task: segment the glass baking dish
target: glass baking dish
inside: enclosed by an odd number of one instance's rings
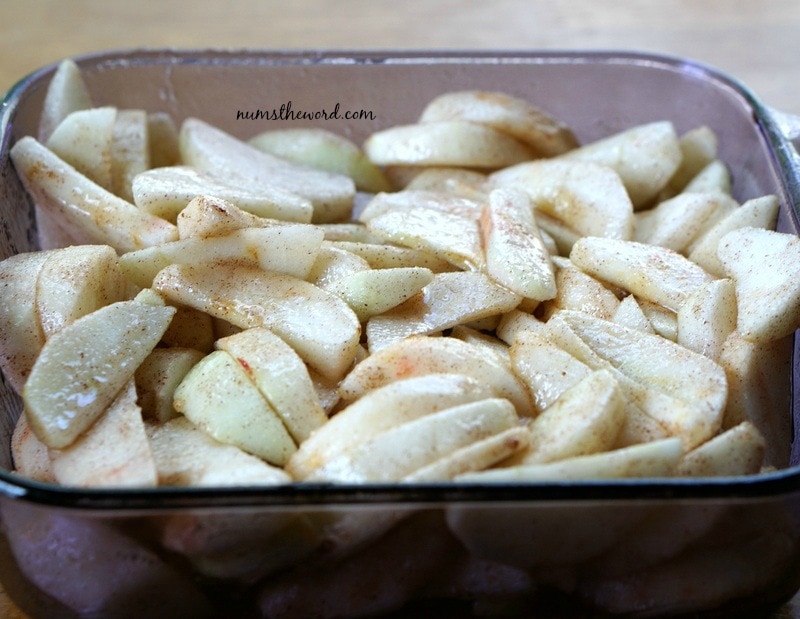
[[[800,587],[800,493],[797,361],[775,369],[787,378],[783,406],[768,412],[772,472],[743,478],[629,480],[484,486],[463,484],[336,486],[302,484],[273,488],[116,490],[77,490],[29,481],[11,473],[10,436],[22,404],[5,380],[0,385],[0,580],[17,604],[33,617],[189,617],[494,616],[581,617],[589,615],[659,616],[664,615],[749,616],[778,607]],[[279,126],[321,124],[358,142],[377,129],[414,121],[425,104],[437,94],[458,89],[501,90],[527,99],[568,123],[583,143],[647,121],[670,119],[680,133],[705,123],[719,135],[720,156],[733,170],[733,194],[739,201],[774,192],[781,202],[778,229],[798,234],[800,170],[784,117],[766,108],[743,84],[712,69],[683,59],[632,53],[530,52],[309,52],[130,50],[76,58],[96,104],[169,112],[177,122],[194,115],[243,138]],[[21,80],[3,100],[0,153],[0,257],[37,248],[33,209],[10,164],[8,150],[20,136],[35,134],[45,89],[55,67],[49,66]],[[247,110],[279,110],[283,105],[297,111],[363,110],[356,119],[245,120]]]

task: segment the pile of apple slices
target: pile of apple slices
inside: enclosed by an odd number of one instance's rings
[[[162,113],[92,106],[79,72],[66,61],[50,85],[39,137],[23,137],[11,148],[11,159],[36,208],[43,251],[12,256],[0,263],[0,367],[25,403],[11,445],[17,471],[37,479],[78,486],[210,485],[524,480],[753,474],[784,461],[791,338],[800,323],[800,240],[774,230],[779,205],[775,195],[739,203],[731,196],[730,175],[716,153],[716,136],[704,126],[678,136],[668,120],[647,124],[580,146],[569,128],[528,103],[501,93],[451,92],[431,102],[415,123],[374,133],[361,147],[324,129],[269,130],[247,142],[193,117],[176,126]]]

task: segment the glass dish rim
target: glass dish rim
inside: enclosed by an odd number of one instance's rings
[[[224,487],[168,487],[147,489],[63,487],[28,479],[7,470],[0,470],[0,494],[2,498],[67,509],[138,512],[181,508],[268,507],[334,506],[358,504],[385,507],[404,504],[498,503],[504,505],[534,502],[621,502],[647,500],[765,500],[800,491],[800,470],[797,440],[793,440],[792,464],[786,468],[751,476],[703,478],[642,478],[610,480],[523,482],[482,484],[454,482],[419,484],[314,484],[298,482],[276,486]],[[162,64],[245,65],[372,64],[450,63],[605,64],[619,63],[651,65],[695,73],[737,93],[753,111],[753,119],[766,140],[788,198],[792,203],[791,214],[799,231],[800,177],[796,153],[765,105],[740,80],[701,62],[665,54],[624,50],[391,50],[357,49],[352,50],[168,48],[150,47],[98,51],[71,57],[80,66],[106,67]],[[15,83],[0,101],[0,156],[7,156],[15,109],[29,86],[56,69],[60,60],[30,72]],[[800,412],[796,400],[793,404],[793,423]],[[795,359],[799,347],[795,336]]]

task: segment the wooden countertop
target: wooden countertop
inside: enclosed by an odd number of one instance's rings
[[[767,105],[800,116],[800,4],[795,0],[717,0],[713,2],[670,0],[494,0],[490,2],[395,0],[390,3],[365,0],[323,0],[210,2],[191,0],[125,2],[108,0],[3,0],[0,10],[0,91],[5,92],[15,81],[34,69],[65,57],[102,50],[137,47],[335,49],[623,49],[663,53],[703,62],[734,76],[755,92]],[[0,616],[10,619],[25,618],[0,590]],[[800,617],[800,613],[787,606],[781,617]]]

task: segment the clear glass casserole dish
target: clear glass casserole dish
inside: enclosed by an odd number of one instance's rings
[[[11,473],[10,437],[22,404],[8,383],[2,382],[0,473],[0,580],[21,609],[36,617],[214,616],[319,617],[358,616],[585,616],[589,614],[747,616],[779,606],[800,587],[800,454],[795,437],[797,362],[774,369],[786,378],[781,407],[766,412],[773,472],[743,478],[669,479],[513,484],[344,485],[300,484],[273,488],[117,490],[77,490],[33,482]],[[779,230],[798,234],[800,166],[783,122],[734,79],[685,60],[628,53],[537,53],[238,52],[151,50],[100,54],[77,59],[96,104],[169,112],[177,122],[193,115],[243,138],[269,128],[321,122],[243,119],[247,110],[364,110],[356,119],[324,119],[324,126],[360,142],[374,130],[413,121],[427,101],[444,92],[467,88],[506,91],[559,115],[583,143],[647,121],[671,119],[679,133],[705,123],[719,135],[720,156],[733,170],[733,195],[740,200],[771,193],[780,198]],[[37,248],[32,206],[7,155],[17,138],[35,133],[52,66],[20,81],[3,99],[0,152],[1,257]]]

